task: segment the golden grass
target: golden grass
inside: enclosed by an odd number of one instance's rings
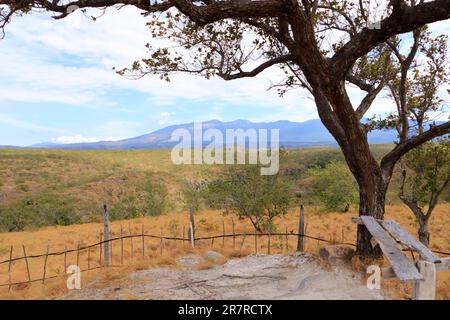
[[[201,165],[173,165],[170,150],[165,149],[151,150],[121,150],[117,151],[101,150],[85,150],[81,151],[73,150],[41,149],[0,149],[0,203],[5,204],[41,193],[49,193],[73,197],[79,203],[101,203],[105,202],[111,205],[117,202],[119,194],[130,194],[135,192],[135,186],[145,179],[144,173],[154,173],[162,180],[169,190],[169,202],[175,204],[180,210],[179,192],[185,180],[201,180],[212,176],[221,166]],[[94,214],[98,212],[95,207],[90,214]]]
[[[180,203],[180,191],[184,180],[197,181],[215,176],[224,167],[219,165],[174,165],[171,160],[171,151],[166,149],[146,150],[81,150],[35,149],[0,149],[0,204],[9,204],[14,201],[44,193],[48,193],[72,197],[79,203],[90,203],[95,204],[107,202],[110,206],[116,203],[120,194],[130,194],[135,192],[136,186],[145,179],[144,173],[152,173],[162,180],[169,190],[169,203],[174,204],[172,209],[177,210],[183,209]],[[281,165],[282,167],[297,168],[301,167],[303,162],[311,155],[332,152],[340,153],[339,149],[327,148],[308,148],[306,149],[290,149],[289,154]],[[390,146],[376,145],[372,147],[375,153],[384,153]],[[99,212],[97,208],[91,208],[89,214],[95,215]]]
[[[220,252],[227,258],[243,256],[255,252],[254,237],[237,237],[233,248],[233,238],[220,239],[199,241],[195,250],[191,249],[188,243],[169,241],[163,241],[163,252],[161,256],[159,239],[145,239],[145,258],[142,258],[141,237],[123,240],[124,265],[121,265],[121,241],[115,241],[112,246],[113,250],[112,258],[114,267],[94,270],[84,273],[82,279],[84,284],[96,279],[96,286],[104,286],[113,281],[125,281],[126,275],[134,270],[163,266],[177,268],[177,258],[189,252],[201,252],[212,249]],[[76,249],[78,245],[82,246],[98,242],[102,224],[92,223],[80,225],[48,227],[33,231],[0,234],[0,260],[9,259],[9,249],[13,246],[13,257],[23,257],[22,244],[26,247],[27,255],[44,254],[48,245],[51,252],[60,251],[66,249]],[[344,242],[355,243],[356,225],[351,222],[351,217],[358,214],[354,211],[347,213],[323,213],[314,208],[307,207],[305,211],[306,229],[307,234],[323,238],[333,242]],[[13,286],[10,293],[7,288],[0,288],[0,299],[29,299],[57,297],[66,294],[64,271],[64,256],[49,256],[47,266],[47,277],[58,275],[63,276],[58,279],[47,280],[45,284],[37,283]],[[111,223],[112,237],[120,236],[121,225],[124,234],[140,234],[143,224],[146,234],[173,236],[182,236],[184,226],[187,233],[188,214],[171,213],[156,217],[149,217],[125,221],[116,221]],[[237,233],[252,232],[252,226],[245,220],[239,220],[233,216],[224,216],[221,212],[209,210],[196,213],[197,237],[221,234],[224,220],[227,233],[231,233],[231,218],[235,221]],[[430,221],[431,239],[431,249],[450,252],[450,225],[449,204],[437,206]],[[386,218],[396,220],[409,232],[416,234],[417,225],[407,207],[396,205],[387,207]],[[393,280],[383,282],[384,291],[395,299],[410,298],[411,287]],[[288,237],[288,251],[284,236],[271,236],[271,253],[279,253],[294,252],[296,244],[296,238],[292,236]],[[278,219],[276,223],[280,232],[297,231],[298,215],[297,209],[292,209],[287,216]],[[450,271],[440,271],[438,275],[437,295],[438,299],[450,299]],[[88,254],[90,268],[99,266],[99,246],[91,249],[89,253],[85,250],[79,253],[80,268],[84,269],[88,267]],[[19,282],[28,280],[24,259],[12,264],[12,282]],[[29,259],[29,263],[32,279],[42,278],[44,258]],[[309,239],[306,242],[306,251],[316,253],[324,243]],[[0,264],[0,283],[8,283],[8,264]],[[261,236],[258,240],[258,252],[267,253],[267,237]],[[77,252],[67,254],[67,265],[75,264],[77,260]],[[210,262],[202,262],[197,268],[209,268],[215,264]]]

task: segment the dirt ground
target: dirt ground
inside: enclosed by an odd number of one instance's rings
[[[378,290],[368,290],[361,274],[354,272],[347,266],[335,266],[326,270],[317,263],[311,256],[298,254],[286,255],[268,255],[258,254],[228,261],[224,264],[206,268],[198,268],[206,260],[203,256],[188,254],[179,259],[180,269],[156,268],[134,272],[106,287],[100,286],[94,281],[86,285],[80,290],[73,291],[62,299],[188,299],[235,299],[240,300],[265,299],[387,299]]]

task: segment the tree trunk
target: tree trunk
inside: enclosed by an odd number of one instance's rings
[[[360,216],[365,215],[370,216],[376,219],[384,219],[386,187],[379,184],[375,184],[371,186],[360,186],[360,201],[359,214]],[[372,237],[370,233],[364,225],[360,224],[359,223],[357,233],[357,252],[360,257],[365,258],[382,258],[382,253],[379,246],[372,247],[371,239]]]
[[[419,219],[419,226],[418,235],[420,242],[421,242],[426,246],[428,247],[429,245],[430,236],[428,223],[428,219],[424,218],[425,219]]]
[[[314,93],[316,103],[321,121],[337,141],[344,155],[350,170],[358,183],[360,196],[359,215],[365,215],[380,219],[384,218],[385,197],[392,174],[394,164],[382,168],[373,155],[368,142],[366,128],[362,125],[358,116],[356,115],[350,100],[346,94],[345,87],[345,81],[331,81],[321,88],[323,90],[316,90]],[[372,237],[364,225],[358,225],[357,242],[357,252],[360,257],[365,258],[379,258],[383,256],[379,246],[373,248],[370,241]]]

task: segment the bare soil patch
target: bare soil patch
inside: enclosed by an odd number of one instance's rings
[[[318,264],[312,256],[299,254],[283,255],[267,255],[259,254],[237,259],[232,259],[221,265],[201,270],[197,267],[204,258],[198,255],[190,254],[179,259],[180,269],[158,268],[138,271],[130,274],[116,283],[100,288],[95,281],[87,285],[81,290],[72,292],[63,299],[210,299],[236,299],[240,300],[265,299],[385,299],[380,291],[367,289],[362,275],[353,271],[347,266],[339,266],[326,270]]]

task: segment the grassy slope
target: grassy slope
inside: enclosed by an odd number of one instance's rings
[[[155,173],[168,186],[171,198],[174,202],[179,202],[179,190],[184,180],[198,180],[211,178],[221,166],[193,165],[175,166],[170,159],[170,151],[166,150],[108,151],[78,151],[34,149],[0,149],[0,204],[7,204],[19,199],[45,194],[73,197],[77,200],[92,203],[97,206],[103,202],[114,203],[119,193],[131,192],[136,184],[145,177],[144,173]],[[339,150],[326,148],[310,148],[312,149],[289,150],[286,162],[282,166],[301,170],[307,161],[332,153],[331,159],[341,157]],[[374,146],[375,155],[384,154],[390,147],[385,145]]]
[[[117,200],[119,194],[134,192],[136,184],[142,180],[145,173],[151,172],[162,178],[169,188],[169,198],[173,206],[169,214],[154,218],[144,218],[122,223],[128,232],[128,224],[135,233],[140,230],[141,223],[145,222],[146,230],[158,234],[163,228],[165,234],[174,233],[176,224],[180,234],[183,225],[187,225],[187,216],[179,214],[183,211],[179,196],[179,191],[183,181],[187,179],[198,180],[211,179],[219,168],[215,166],[174,166],[170,160],[170,153],[166,150],[120,151],[74,151],[52,150],[0,150],[0,204],[8,205],[25,198],[45,195],[53,197],[70,197],[76,205],[82,207],[90,221],[101,220],[100,204],[104,202],[112,204]],[[29,254],[44,253],[47,245],[51,245],[51,251],[60,250],[67,246],[74,249],[80,240],[83,244],[96,242],[102,225],[92,223],[65,227],[49,227],[33,231],[0,234],[0,260],[8,259],[10,245],[15,247],[14,256],[22,256],[20,244],[25,244]],[[350,217],[357,213],[341,214],[336,213],[324,214],[312,208],[307,208],[308,233],[341,241],[343,233],[345,241],[354,242],[355,226],[350,223]],[[440,205],[431,221],[431,246],[436,250],[450,251],[450,228],[449,205]],[[149,244],[148,252],[153,254],[154,258],[143,262],[136,259],[130,268],[146,267],[162,263],[173,265],[176,254],[182,254],[185,250],[172,244],[167,244],[167,250],[162,257],[158,257],[158,244]],[[196,220],[200,223],[200,233],[207,234],[221,232],[223,219],[226,219],[228,228],[231,217],[223,217],[220,212],[202,211]],[[284,167],[292,168],[301,170],[313,154],[329,153],[329,149],[316,148],[312,149],[290,150]],[[47,286],[34,286],[37,290],[13,290],[13,297],[40,297],[64,293],[63,283],[57,283],[54,287],[51,283]],[[412,215],[404,206],[387,206],[387,217],[393,217],[414,234],[417,227]],[[450,285],[449,271],[439,274],[439,297],[449,299]],[[296,230],[296,213],[292,212],[287,218],[279,221],[280,229]],[[49,274],[62,274],[62,258],[52,257],[49,261]],[[14,264],[14,281],[25,280],[25,267],[23,261]],[[30,262],[32,269],[32,277],[41,277],[43,260],[37,259]],[[387,151],[389,146],[374,146],[374,153],[379,157]],[[0,265],[0,282],[7,281],[6,265]],[[242,254],[253,252],[253,244],[249,241],[244,247]],[[315,252],[318,247],[315,241],[307,241],[308,250]],[[402,297],[406,297],[409,289],[401,286],[397,293]],[[117,235],[121,222],[115,222],[112,229]],[[238,230],[251,230],[247,224],[239,224]],[[98,251],[92,253],[92,265],[98,258]],[[139,254],[139,244],[135,243],[135,256]],[[80,258],[86,263],[87,253],[83,252]],[[118,275],[127,272],[128,268],[120,268]],[[227,255],[238,255],[233,250],[227,250]],[[395,200],[395,192],[391,192],[390,199]],[[274,249],[276,253],[277,241],[273,241]],[[91,272],[92,277],[97,276],[96,272]],[[295,240],[291,239],[291,249]],[[394,282],[392,288],[398,288]],[[259,243],[263,248],[266,243]],[[75,256],[70,256],[72,263]],[[114,249],[118,250],[119,242]],[[5,296],[3,290],[0,297]]]
[[[77,210],[82,211],[86,222],[94,221],[101,216],[100,206],[103,202],[112,205],[117,202],[120,195],[133,193],[138,185],[145,179],[147,173],[153,174],[163,181],[168,188],[170,201],[173,205],[172,209],[180,209],[179,192],[184,180],[190,179],[197,180],[210,177],[215,168],[210,166],[174,166],[170,160],[170,152],[165,150],[125,151],[75,151],[53,150],[30,150],[12,149],[10,150],[0,150],[0,205],[13,205],[24,199],[40,197],[65,199],[68,203],[73,203]]]

